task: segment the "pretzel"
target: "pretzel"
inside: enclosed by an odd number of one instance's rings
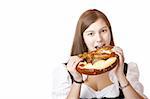
[[[112,50],[113,47],[111,46],[104,46],[102,47],[97,49],[97,50],[89,52],[86,52],[82,54],[77,55],[84,60],[80,62],[79,62],[78,66],[76,68],[79,73],[89,75],[96,75],[104,73],[113,69],[117,64],[119,60],[119,56],[114,52]]]

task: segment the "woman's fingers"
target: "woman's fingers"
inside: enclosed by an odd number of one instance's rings
[[[120,47],[116,46],[115,47],[114,46],[112,50],[121,54],[123,54],[123,51]]]
[[[68,71],[72,74],[73,78],[78,81],[81,81],[82,77],[82,76],[76,69],[76,67],[80,61],[82,61],[82,59],[81,59],[77,56],[74,56],[70,57],[70,58],[68,62],[67,67]]]
[[[72,56],[69,60],[67,66],[68,67],[70,67],[75,68],[77,65],[81,60],[78,56]]]
[[[116,46],[111,50],[113,51],[118,55],[120,60],[124,61],[124,58],[123,51],[120,47]]]

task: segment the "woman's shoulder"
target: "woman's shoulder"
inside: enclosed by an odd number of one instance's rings
[[[63,85],[67,83],[67,84],[71,84],[71,79],[66,67],[66,65],[62,63],[63,64],[58,65],[60,66],[55,67],[54,71],[53,72],[53,76],[52,74],[53,77],[53,81],[55,86],[56,84],[57,88],[60,84],[62,86]]]
[[[132,82],[132,81],[135,82],[133,81],[138,81],[139,79],[140,73],[139,72],[138,65],[134,62],[128,62],[130,63],[126,63],[128,64],[127,75],[126,75],[128,80]]]
[[[139,72],[138,65],[134,62],[130,62],[126,64],[128,64],[127,76],[132,75],[134,75],[139,76]]]
[[[130,63],[127,63],[129,68],[138,68],[137,63],[133,62],[128,62]]]
[[[60,75],[64,76],[62,75],[68,75],[68,73],[65,63],[60,63],[60,64],[55,67],[54,66],[53,74],[56,74],[60,76]]]

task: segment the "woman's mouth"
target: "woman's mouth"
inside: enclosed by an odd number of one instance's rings
[[[95,49],[98,49],[106,45],[104,44],[100,45],[95,46]]]

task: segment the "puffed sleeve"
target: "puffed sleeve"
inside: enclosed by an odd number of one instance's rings
[[[136,63],[130,62],[128,65],[127,78],[130,83],[135,90],[141,95],[144,97],[146,98],[144,99],[149,99],[144,95],[143,91],[144,93],[144,87],[143,86],[139,81],[139,72],[138,67]]]
[[[71,84],[71,79],[69,74],[64,64],[62,65],[60,65],[60,67],[54,69],[56,70],[52,71],[55,73],[52,73],[57,75],[53,75],[53,86],[51,87],[53,87],[52,91],[52,95],[53,99],[65,99],[67,96],[69,91],[70,91],[71,86],[72,82]]]

